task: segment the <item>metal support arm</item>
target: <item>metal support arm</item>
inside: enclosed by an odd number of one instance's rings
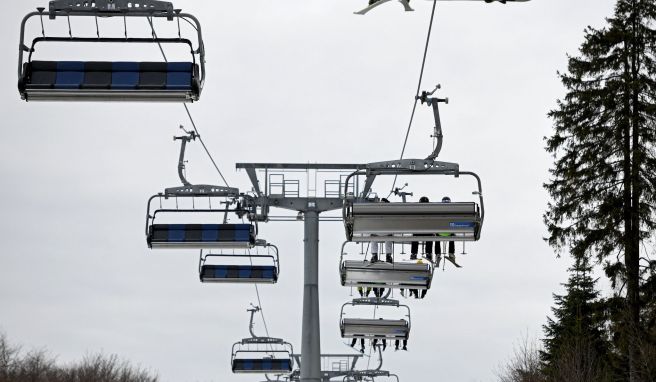
[[[421,95],[416,97],[417,100],[421,101],[422,104],[426,103],[428,106],[432,106],[435,122],[434,132],[433,137],[436,138],[437,142],[432,154],[425,159],[429,160],[435,160],[439,155],[441,151],[443,144],[443,134],[440,115],[439,110],[439,104],[444,103],[449,104],[449,98],[441,98],[431,97],[437,90],[441,88],[441,85],[437,85],[435,89],[431,92],[423,91]]]

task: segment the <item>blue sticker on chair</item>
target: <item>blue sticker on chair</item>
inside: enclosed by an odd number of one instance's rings
[[[253,370],[254,366],[254,362],[251,360],[244,360],[243,363],[243,368],[246,370]]]
[[[262,360],[262,370],[274,370],[273,365],[273,361],[270,359],[265,359],[267,360]]]
[[[449,224],[450,228],[473,228],[475,227],[475,223],[473,222],[450,222]]]
[[[185,240],[185,225],[181,224],[173,224],[168,226],[168,241],[171,242],[184,242]]]

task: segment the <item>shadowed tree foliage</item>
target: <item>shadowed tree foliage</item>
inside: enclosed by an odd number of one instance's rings
[[[626,312],[618,326],[623,337],[628,361],[627,380],[633,382],[642,381],[639,342],[645,336],[646,328],[642,319],[646,305],[640,292],[645,281],[643,269],[649,264],[641,260],[641,243],[652,235],[655,227],[656,183],[656,151],[655,106],[656,84],[656,32],[653,28],[656,12],[656,0],[618,0],[613,17],[607,20],[607,26],[601,29],[588,28],[578,56],[569,58],[567,73],[559,75],[568,92],[549,115],[554,121],[554,134],[547,139],[547,150],[555,156],[551,179],[545,186],[552,198],[545,216],[550,244],[559,250],[566,249],[576,258],[594,256],[603,264],[619,296],[624,299]]]
[[[43,350],[34,350],[24,354],[19,347],[12,346],[7,340],[5,335],[0,332],[0,382],[157,382],[159,377],[146,370],[132,366],[128,362],[122,361],[115,355],[107,356],[99,354],[85,357],[81,362],[69,365],[58,365],[55,359]]]
[[[565,290],[565,295],[554,295],[555,305],[552,309],[553,317],[547,317],[547,324],[543,327],[545,335],[543,342],[544,348],[540,353],[540,357],[543,364],[543,371],[548,381],[575,382],[592,382],[613,381],[612,370],[613,370],[606,327],[607,318],[605,301],[600,298],[600,293],[595,286],[596,282],[591,276],[592,270],[587,257],[578,257],[570,270],[570,276],[568,282],[564,284]]]

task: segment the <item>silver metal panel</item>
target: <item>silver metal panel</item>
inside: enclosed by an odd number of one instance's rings
[[[77,89],[73,90],[67,89],[27,89],[24,94],[24,98],[28,101],[70,101],[77,102],[81,101],[100,102],[114,101],[119,102],[191,102],[198,99],[191,91],[163,90],[159,91],[139,90],[93,90]]]
[[[481,220],[476,203],[355,203],[352,208],[352,215],[351,219],[354,239],[374,235],[406,235],[419,234],[432,235],[438,233],[459,235],[455,238],[447,236],[437,236],[435,241],[463,240],[474,239]],[[417,239],[406,239],[394,237],[393,241],[417,241]],[[385,241],[385,238],[378,238],[377,241]]]
[[[353,222],[353,236],[362,235],[414,234],[456,233],[474,233],[477,219],[473,216],[367,216],[365,217],[354,217]],[[379,238],[378,241],[385,241],[384,238]],[[469,223],[474,223],[470,227]]]
[[[427,234],[426,233],[420,234],[415,233],[395,234],[388,238],[387,240],[397,243],[423,242],[428,241],[434,241],[438,242],[449,241],[476,241],[476,232],[467,232],[465,233],[452,233],[456,236],[437,236],[433,233]],[[380,242],[382,241],[380,236],[373,236],[370,234],[365,234],[362,233],[353,235],[353,241],[358,243],[363,242]]]
[[[401,216],[410,215],[477,215],[477,209],[476,204],[472,202],[466,203],[458,203],[452,202],[450,203],[355,203],[353,206],[353,215],[357,217],[361,215],[403,215]]]
[[[409,336],[409,331],[408,322],[404,320],[367,319],[345,318],[342,322],[341,329],[343,338],[359,338],[363,337],[368,338],[380,338],[407,339]]]
[[[341,270],[342,282],[342,286],[361,287],[409,288],[416,289],[429,289],[432,281],[432,270],[430,264],[420,264],[398,263],[393,264],[381,262],[373,263],[366,261],[345,261],[342,266]]]

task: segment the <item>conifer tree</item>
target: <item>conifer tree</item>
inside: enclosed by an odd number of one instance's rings
[[[596,281],[592,277],[592,268],[587,257],[578,257],[570,270],[570,276],[566,284],[562,284],[565,288],[565,295],[554,294],[555,305],[552,309],[553,317],[547,317],[547,323],[544,327],[545,337],[543,341],[544,348],[541,352],[541,360],[543,364],[543,371],[548,381],[573,382],[580,382],[591,381],[599,382],[612,380],[612,363],[610,357],[610,343],[607,336],[606,326],[607,318],[604,300],[600,299],[600,293],[596,288]]]
[[[606,271],[625,300],[626,314],[621,326],[627,345],[628,381],[641,382],[638,341],[645,331],[641,318],[645,304],[641,299],[641,242],[654,233],[655,226],[656,170],[656,32],[653,27],[656,16],[656,0],[618,0],[613,17],[606,20],[608,25],[600,29],[588,27],[578,56],[569,58],[567,73],[559,75],[568,92],[549,115],[554,121],[554,134],[547,139],[547,150],[555,156],[551,179],[545,186],[552,198],[544,218],[549,230],[549,243],[559,250],[566,248],[575,258],[593,255],[606,266]]]

